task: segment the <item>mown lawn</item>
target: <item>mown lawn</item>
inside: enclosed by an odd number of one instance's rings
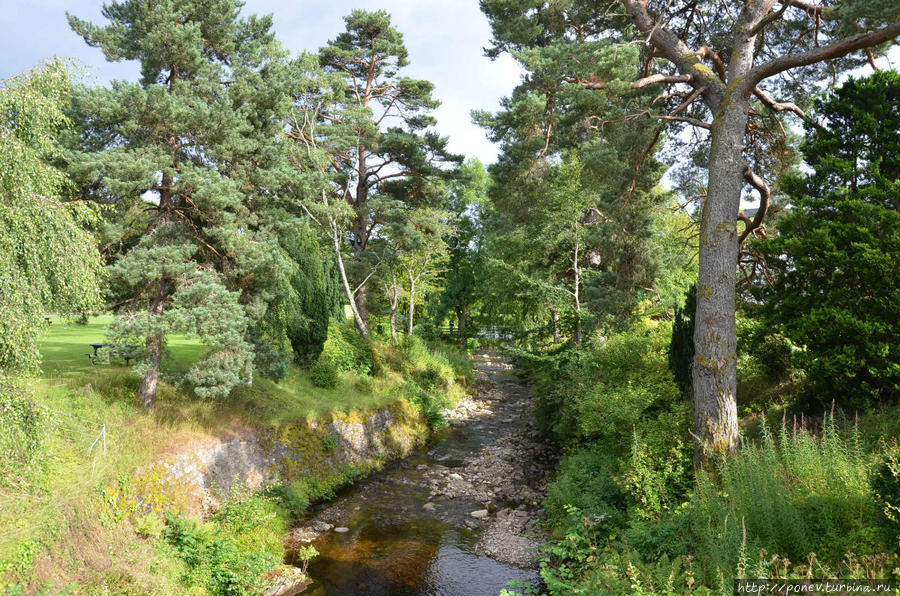
[[[47,426],[44,455],[46,469],[28,486],[0,491],[0,559],[26,564],[33,540],[48,548],[47,541],[62,540],[78,511],[89,510],[97,487],[185,446],[216,438],[227,438],[249,426],[258,426],[333,412],[372,409],[399,399],[400,393],[392,386],[399,381],[389,377],[367,384],[351,373],[342,373],[338,386],[332,390],[313,387],[305,371],[293,366],[286,378],[278,383],[257,377],[252,386],[238,387],[227,400],[210,400],[197,397],[188,386],[162,382],[154,409],[146,411],[134,401],[139,377],[121,361],[92,365],[87,355],[92,350],[90,343],[105,343],[104,329],[112,317],[93,317],[87,325],[78,325],[60,317],[53,317],[38,343],[42,356],[42,377],[33,384],[30,392],[45,411]],[[168,354],[163,365],[163,373],[186,369],[202,354],[203,346],[193,339],[177,336],[168,338]],[[90,447],[106,425],[106,452],[101,441]]]

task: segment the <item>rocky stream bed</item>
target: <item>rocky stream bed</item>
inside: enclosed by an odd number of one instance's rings
[[[476,355],[476,387],[472,395],[444,414],[451,424],[439,432],[429,448],[395,464],[342,493],[336,500],[313,511],[303,524],[290,532],[289,549],[312,542],[321,553],[308,570],[313,583],[302,593],[312,595],[496,595],[508,580],[537,582],[536,553],[543,539],[540,504],[546,482],[558,458],[558,451],[546,442],[534,425],[532,416],[533,396],[511,376],[511,366],[494,352]]]

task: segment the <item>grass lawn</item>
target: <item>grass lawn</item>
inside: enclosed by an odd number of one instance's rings
[[[155,406],[147,412],[134,401],[139,377],[121,362],[92,365],[87,355],[92,349],[89,344],[104,342],[104,329],[111,317],[95,317],[86,325],[78,325],[56,316],[39,341],[43,374],[30,389],[36,401],[46,409],[51,429],[45,440],[46,468],[31,488],[1,490],[0,499],[0,560],[25,560],[31,539],[43,542],[68,531],[76,512],[92,510],[91,500],[98,485],[158,459],[187,444],[228,437],[245,428],[337,411],[366,410],[385,405],[400,398],[393,385],[403,381],[389,377],[378,379],[374,390],[361,391],[358,377],[344,372],[335,390],[313,387],[305,372],[295,366],[279,384],[258,377],[252,385],[237,388],[227,400],[200,399],[186,386],[161,383]],[[204,350],[197,341],[180,336],[168,337],[169,354],[163,364],[163,372],[188,368]],[[88,451],[105,424],[107,429],[105,453],[100,442]]]

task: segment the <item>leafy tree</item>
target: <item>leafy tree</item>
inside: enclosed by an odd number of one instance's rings
[[[71,125],[64,112],[71,100],[72,88],[69,69],[63,61],[53,60],[23,73],[0,80],[0,429],[0,485],[17,484],[41,465],[42,436],[45,424],[41,409],[31,400],[22,376],[38,372],[40,359],[36,343],[38,335],[45,325],[45,313],[54,311],[64,313],[82,311],[98,306],[103,272],[95,238],[86,228],[98,220],[97,210],[89,204],[72,200],[72,187],[67,176],[53,165],[62,153],[58,139],[60,132]]]
[[[580,242],[578,306],[558,292],[536,292],[541,284],[498,294],[517,298],[520,312],[549,313],[555,341],[559,341],[560,309],[582,314],[572,321],[581,321],[588,312],[595,324],[619,328],[628,322],[639,299],[652,287],[660,258],[653,239],[658,223],[657,211],[670,201],[669,195],[655,188],[664,170],[650,149],[660,135],[655,124],[629,113],[654,99],[645,89],[634,90],[626,85],[611,85],[598,91],[570,83],[575,73],[579,79],[616,81],[631,76],[637,66],[637,47],[619,47],[607,40],[576,36],[578,43],[523,42],[521,23],[513,17],[520,8],[500,6],[494,22],[496,35],[519,36],[505,45],[529,74],[503,103],[503,110],[496,114],[475,113],[476,120],[489,129],[492,140],[501,142],[502,154],[491,172],[494,181],[492,226],[512,230],[530,217],[538,228],[542,219],[556,216],[541,211],[545,204],[550,212],[558,207],[559,200],[549,200],[551,173],[560,162],[581,163],[577,183],[571,186],[569,203],[582,205],[578,227]],[[532,276],[540,276],[548,270],[539,263],[541,258],[560,258],[541,242],[552,239],[539,233],[523,234],[528,250],[519,254],[533,254],[537,259]],[[574,278],[573,258],[564,259],[568,277]],[[517,278],[513,275],[492,277],[506,284]],[[508,240],[498,237],[498,249],[502,251]],[[501,265],[511,267],[510,259],[499,259]],[[490,17],[494,9],[484,3],[483,7]],[[499,47],[487,53],[497,55]],[[565,216],[575,222],[574,213]]]
[[[776,128],[782,112],[804,113],[800,106],[824,77],[873,56],[900,33],[896,1],[833,0],[817,4],[803,0],[782,0],[709,2],[656,0],[621,0],[617,11],[599,0],[529,1],[481,0],[481,7],[490,18],[496,41],[489,54],[511,51],[552,65],[559,83],[607,93],[622,93],[622,104],[632,110],[630,122],[642,117],[650,120],[696,127],[701,132],[702,162],[708,171],[700,220],[699,272],[693,373],[694,419],[698,458],[733,453],[737,446],[735,290],[739,243],[761,226],[771,193],[764,176],[772,160],[768,158],[769,136],[760,132]],[[762,204],[753,220],[744,216],[744,231],[738,231],[739,204],[745,182],[758,191]],[[633,60],[632,48],[642,48],[640,67],[621,77],[621,70],[590,71],[590,64],[621,64]],[[655,102],[628,104],[629,91],[649,88],[659,91]],[[549,139],[554,124],[549,118],[541,120]],[[867,52],[867,56],[847,57],[856,52]],[[647,150],[659,139],[654,137]]]
[[[187,375],[199,395],[223,396],[237,383],[251,379],[253,355],[246,328],[264,318],[273,291],[288,269],[271,226],[282,217],[279,189],[292,176],[279,136],[290,105],[290,72],[271,29],[271,17],[239,17],[242,2],[235,0],[189,0],[161,1],[125,0],[104,5],[103,14],[110,24],[98,26],[69,15],[70,26],[92,46],[99,47],[109,60],[138,60],[142,66],[140,83],[117,81],[109,88],[85,89],[79,100],[81,129],[79,150],[72,152],[70,170],[77,176],[86,194],[123,217],[144,212],[129,225],[119,225],[124,235],[109,242],[120,249],[110,256],[113,290],[126,314],[110,330],[118,342],[141,342],[145,347],[137,399],[148,408],[155,398],[167,333],[183,332],[199,336],[208,350]]]
[[[485,253],[484,212],[487,206],[490,178],[480,161],[476,159],[468,161],[460,167],[459,177],[448,184],[445,207],[452,216],[456,223],[453,233],[446,238],[449,256],[443,276],[443,287],[437,307],[436,318],[441,323],[451,311],[455,314],[458,340],[464,343],[472,309],[480,298],[479,287],[483,279]]]
[[[401,76],[398,72],[408,64],[408,54],[401,33],[392,26],[388,12],[355,10],[345,18],[346,30],[319,51],[320,63],[326,73],[338,75],[345,85],[340,100],[314,116],[328,126],[321,126],[319,132],[333,141],[329,149],[328,169],[339,190],[340,199],[353,208],[349,231],[352,256],[350,276],[356,286],[349,297],[358,313],[357,327],[364,335],[368,334],[367,285],[379,257],[370,250],[370,240],[377,236],[392,202],[398,201],[415,206],[425,205],[437,199],[433,181],[450,175],[440,166],[460,162],[462,158],[447,153],[447,140],[426,129],[435,122],[430,112],[440,104],[431,97],[433,83]]]
[[[806,138],[801,147],[805,161],[814,172],[792,176],[784,185],[792,207],[778,222],[778,237],[758,243],[774,282],[758,286],[758,296],[764,300],[766,319],[795,343],[804,347],[797,356],[818,389],[848,404],[859,405],[870,399],[894,399],[900,388],[900,331],[897,326],[900,304],[897,288],[900,257],[900,136],[900,73],[888,70],[865,79],[851,80],[816,103],[815,119],[805,123]]]
[[[440,273],[448,258],[448,249],[445,239],[451,232],[453,225],[447,212],[441,210],[426,208],[419,208],[392,218],[394,222],[386,231],[389,249],[394,252],[398,268],[403,272],[403,292],[406,297],[408,305],[407,334],[412,335],[414,327],[414,316],[416,305],[423,303],[426,295],[437,288]]]
[[[0,285],[2,292],[0,303],[0,376],[20,372],[35,373],[40,363],[35,339],[45,323],[45,312],[78,312],[98,306],[102,269],[94,237],[83,226],[96,223],[99,214],[90,204],[71,200],[73,188],[65,174],[51,164],[63,154],[58,141],[59,133],[71,125],[65,113],[72,96],[70,73],[63,61],[54,60],[24,73],[0,81],[0,235]]]

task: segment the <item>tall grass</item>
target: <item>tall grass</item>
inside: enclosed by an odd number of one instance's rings
[[[872,526],[879,510],[868,481],[874,457],[863,449],[859,434],[855,426],[842,433],[832,416],[825,416],[821,432],[817,433],[783,423],[776,436],[764,425],[760,442],[744,444],[738,453],[717,467],[713,475],[702,474],[680,522],[695,543],[697,558],[709,581],[720,576],[729,580],[740,571],[742,554],[765,551],[795,562],[805,561],[813,552],[823,569],[837,569],[848,552],[878,552],[886,547]]]

